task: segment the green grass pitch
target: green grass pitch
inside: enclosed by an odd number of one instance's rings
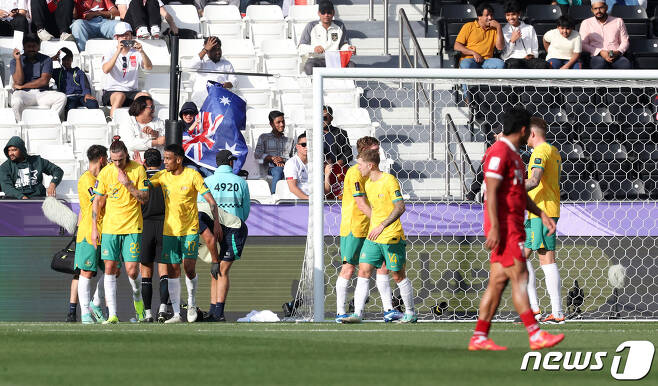
[[[411,325],[372,323],[345,326],[327,323],[233,324],[147,325],[125,323],[113,326],[54,323],[0,323],[0,385],[203,385],[207,384],[272,385],[329,385],[333,384],[362,385],[400,384],[415,385],[603,385],[617,382],[610,375],[612,358],[618,345],[626,340],[650,340],[657,345],[658,323],[576,323],[548,327],[551,332],[563,331],[567,336],[558,351],[607,351],[603,371],[520,371],[521,361],[528,349],[527,334],[522,326],[509,323],[494,323],[491,335],[499,344],[510,346],[508,352],[467,352],[466,347],[473,328],[473,323],[422,323]],[[658,371],[654,365],[652,371],[641,381],[630,384],[658,384]]]

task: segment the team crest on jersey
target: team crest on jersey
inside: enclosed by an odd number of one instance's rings
[[[338,39],[338,33],[331,33],[331,37],[332,41],[337,41]]]
[[[493,171],[497,171],[500,165],[500,161],[501,161],[500,157],[496,157],[494,156],[489,160],[489,164],[488,166],[489,170]]]
[[[109,251],[106,249],[104,249],[102,253],[104,256],[108,256],[109,255]]]
[[[181,186],[181,191],[187,191],[189,188],[186,186]]]
[[[398,190],[396,190],[394,194],[395,194],[396,197],[401,197],[401,192]]]
[[[534,161],[535,164],[541,164],[542,160],[541,158],[536,158]]]

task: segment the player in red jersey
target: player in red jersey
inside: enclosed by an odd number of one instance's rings
[[[491,321],[496,312],[502,293],[509,281],[512,285],[512,296],[514,305],[529,334],[530,346],[532,350],[551,347],[557,344],[564,338],[564,334],[554,335],[540,329],[530,307],[527,291],[528,274],[523,249],[525,238],[524,213],[526,209],[541,218],[543,223],[549,230],[549,235],[555,232],[555,222],[537,207],[533,201],[528,198],[524,183],[524,164],[518,152],[520,146],[525,145],[530,133],[530,115],[525,109],[515,108],[504,114],[503,120],[503,136],[487,150],[483,159],[483,168],[485,179],[483,190],[485,199],[484,208],[484,227],[486,238],[485,247],[491,251],[491,261],[489,283],[480,303],[479,314],[474,334],[469,343],[469,350],[506,350],[506,347],[498,346],[488,337]]]

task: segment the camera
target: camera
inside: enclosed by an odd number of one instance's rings
[[[128,47],[133,48],[136,43],[136,41],[134,40],[122,40],[121,43],[124,47]]]

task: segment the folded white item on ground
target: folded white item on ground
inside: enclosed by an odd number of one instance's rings
[[[248,313],[245,317],[238,319],[237,322],[279,322],[280,320],[278,316],[273,312],[269,310],[265,310],[261,311],[252,310],[252,311]]]

